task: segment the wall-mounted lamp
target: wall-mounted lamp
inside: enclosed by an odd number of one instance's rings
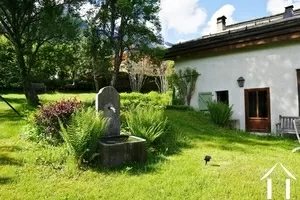
[[[243,77],[239,77],[237,81],[239,86],[240,87],[244,87],[244,85],[245,79]]]

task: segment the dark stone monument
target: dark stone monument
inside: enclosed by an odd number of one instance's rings
[[[104,117],[108,118],[108,125],[107,125],[104,137],[101,139],[99,147],[100,159],[100,165],[107,167],[118,167],[124,164],[129,163],[141,163],[146,161],[147,153],[147,145],[146,140],[138,137],[125,135],[120,134],[120,96],[113,86],[109,86],[101,89],[96,96],[96,111],[103,111]]]
[[[108,86],[103,88],[102,88],[96,96],[96,110],[98,111],[102,110],[104,113],[104,117],[108,118],[108,126],[105,132],[105,136],[111,136],[120,135],[120,96],[113,86]]]
[[[106,141],[105,139],[100,142],[100,154],[101,159],[100,160],[100,164],[105,167],[118,167],[124,165],[122,164],[137,163],[142,163],[146,161],[147,153],[147,145],[146,140],[138,137],[133,136],[129,136],[127,141],[112,143]]]

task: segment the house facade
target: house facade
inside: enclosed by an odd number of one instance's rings
[[[219,32],[198,39],[175,45],[169,49],[165,59],[174,59],[176,70],[183,69],[187,67],[194,68],[201,74],[197,80],[195,92],[191,100],[191,105],[195,108],[201,110],[207,110],[205,101],[210,100],[221,101],[233,106],[233,117],[237,122],[237,128],[253,132],[264,132],[268,133],[276,131],[276,125],[279,121],[279,115],[290,116],[299,116],[299,107],[300,97],[299,93],[300,79],[300,10],[293,10],[293,6],[285,7],[285,12],[280,14],[226,26],[226,17],[220,17],[217,21]]]

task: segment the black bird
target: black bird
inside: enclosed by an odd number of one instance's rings
[[[212,158],[210,157],[212,156],[206,155],[204,159],[205,161],[205,166]]]

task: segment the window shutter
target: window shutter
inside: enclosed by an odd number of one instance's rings
[[[207,102],[210,101],[212,101],[212,93],[210,92],[203,92],[199,93],[198,102],[199,100],[199,109],[203,111],[204,111],[208,110],[207,106]]]

